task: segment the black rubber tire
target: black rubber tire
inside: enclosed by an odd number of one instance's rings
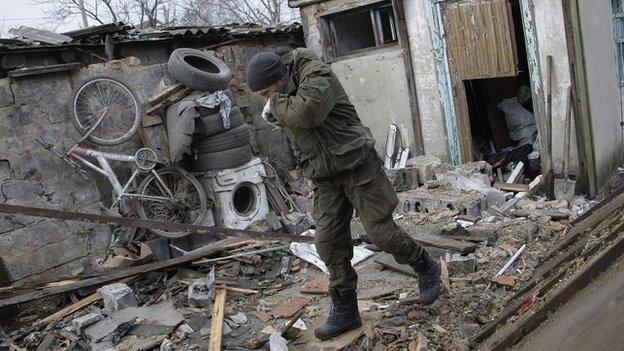
[[[199,172],[217,170],[232,168],[242,165],[248,162],[252,159],[252,153],[250,145],[245,145],[239,147],[212,153],[199,154],[196,160],[193,161],[193,170]]]
[[[223,125],[223,121],[221,116],[218,112],[201,118],[196,124],[195,137],[207,137],[211,136],[227,131]],[[238,107],[232,107],[229,117],[230,119],[230,129],[236,128],[244,123],[244,121],[242,113]]]
[[[194,144],[196,150],[198,154],[213,153],[213,152],[222,151],[250,144],[250,134],[248,124],[243,124],[234,128],[231,128],[221,133],[198,140]]]
[[[173,51],[168,62],[168,72],[174,79],[183,85],[192,89],[202,91],[209,91],[226,90],[229,86],[232,77],[232,73],[228,66],[221,60],[206,52],[188,48],[181,48]]]

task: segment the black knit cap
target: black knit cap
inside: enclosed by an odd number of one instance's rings
[[[246,69],[246,78],[248,87],[255,92],[266,88],[280,80],[287,72],[286,65],[281,56],[271,52],[262,52],[254,55],[249,62]]]

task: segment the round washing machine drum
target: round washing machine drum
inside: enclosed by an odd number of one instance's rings
[[[252,218],[260,211],[261,193],[259,186],[251,182],[242,182],[237,184],[231,192],[230,208],[234,213],[243,218]]]

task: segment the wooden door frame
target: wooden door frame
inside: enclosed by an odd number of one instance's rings
[[[571,72],[571,85],[573,93],[573,108],[575,121],[578,152],[579,174],[576,179],[580,186],[580,190],[585,191],[591,199],[597,194],[597,181],[594,145],[586,77],[584,54],[584,49],[582,41],[582,32],[580,24],[580,16],[577,0],[563,0],[564,23],[566,35],[567,46]]]
[[[453,75],[449,65],[440,4],[440,0],[429,0],[429,6],[427,6],[427,17],[432,37],[434,52],[436,59],[436,68],[438,79],[438,86],[442,102],[451,158],[455,164],[469,162],[472,158],[472,144],[465,141],[472,140],[469,121],[469,116],[456,116],[457,110],[456,101],[459,100],[456,94],[458,91],[465,98],[460,102],[467,105],[463,84],[460,79],[461,86],[454,92],[453,85],[457,80]],[[542,137],[549,135],[546,127],[543,85],[537,40],[537,35],[535,31],[535,20],[533,0],[519,0],[522,15],[523,31],[525,38],[534,111],[540,137],[540,153],[542,160],[542,174],[549,174],[551,167],[547,160],[547,144]],[[459,118],[464,118],[464,123],[467,119],[468,130],[460,125]],[[468,132],[468,136],[461,135]],[[467,111],[467,107],[462,110]]]
[[[403,50],[403,56],[409,95],[409,99],[414,140],[414,144],[415,150],[412,150],[413,154],[418,155],[425,155],[424,144],[422,134],[422,126],[420,118],[417,94],[414,79],[411,50],[408,34],[406,21],[406,17],[403,4],[403,0],[391,0],[395,22],[397,28],[399,45]]]

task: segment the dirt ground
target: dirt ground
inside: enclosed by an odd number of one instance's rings
[[[540,325],[540,328],[524,338],[521,344],[517,345],[514,349],[520,351],[555,350],[576,350],[580,351],[601,350],[621,350],[624,339],[622,332],[624,328],[624,269],[624,258],[621,258],[587,287],[577,294]]]

